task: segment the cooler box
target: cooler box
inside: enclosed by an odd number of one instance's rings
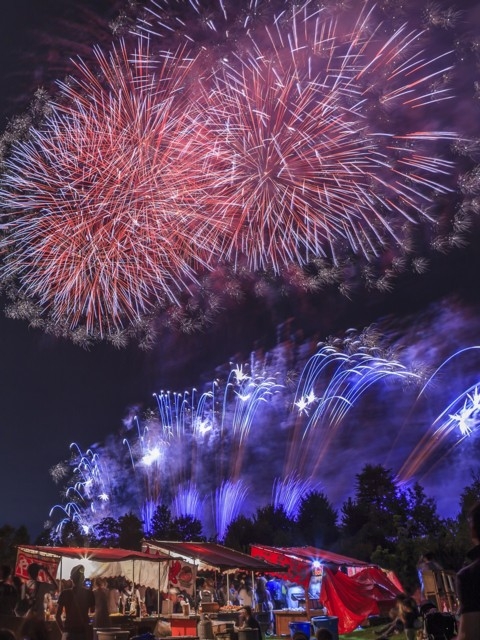
[[[329,630],[333,636],[333,640],[338,640],[338,617],[330,616],[316,616],[311,619],[313,626],[313,634],[314,636],[318,628],[325,628]]]
[[[312,629],[310,621],[294,621],[288,623],[292,640],[295,638],[296,639],[300,640],[300,635],[302,635],[306,640],[310,640],[312,633]]]

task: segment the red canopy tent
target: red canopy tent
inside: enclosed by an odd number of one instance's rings
[[[392,605],[396,595],[401,591],[378,566],[313,547],[297,547],[281,548],[253,545],[251,549],[252,555],[276,564],[282,564],[287,568],[284,577],[303,586],[307,592],[312,574],[312,564],[316,561],[322,565],[323,571],[320,598],[329,615],[338,617],[338,633],[349,633],[370,615],[378,614],[382,605]]]
[[[206,570],[210,569],[221,572],[249,571],[265,573],[283,572],[282,566],[265,560],[260,557],[255,557],[213,542],[189,542],[148,540],[143,543],[143,550],[151,554],[159,552],[168,556],[181,558],[195,565],[200,569]]]

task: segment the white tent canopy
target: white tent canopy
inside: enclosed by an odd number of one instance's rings
[[[163,591],[167,590],[169,564],[168,557],[162,554],[154,555],[122,549],[117,549],[57,547],[47,547],[23,545],[17,547],[17,557],[16,574],[26,578],[28,565],[36,562],[49,568],[50,572],[58,579],[68,579],[72,568],[76,565],[81,564],[85,567],[85,576],[90,579],[99,576],[110,577],[123,576],[132,582]]]

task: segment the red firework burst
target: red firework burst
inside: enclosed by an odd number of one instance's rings
[[[438,156],[438,143],[457,137],[450,131],[416,131],[412,114],[425,120],[422,108],[452,97],[444,86],[432,87],[448,70],[419,49],[420,33],[399,27],[388,39],[369,28],[370,13],[364,12],[349,32],[329,19],[325,20],[318,12],[308,13],[307,2],[303,8],[281,17],[267,33],[268,41],[257,32],[251,46],[216,74],[214,90],[207,84],[204,93],[206,118],[215,143],[212,159],[216,177],[211,187],[213,212],[223,218],[227,212],[231,234],[224,252],[231,261],[243,255],[252,269],[272,268],[279,274],[292,261],[303,264],[321,255],[336,259],[347,251],[368,259],[380,254],[387,245],[401,246],[405,241],[405,227],[436,217],[431,208],[438,194],[447,194],[452,165]],[[218,163],[223,165],[222,178],[218,178]]]
[[[422,46],[424,34],[405,25],[394,28],[373,19],[374,10],[364,5],[359,14],[320,9],[317,2],[247,2],[242,9],[227,1],[152,0],[140,27],[139,47],[129,55],[125,44],[113,48],[109,56],[95,49],[95,65],[77,64],[76,77],[65,83],[46,123],[11,153],[0,192],[5,213],[0,249],[5,255],[0,280],[18,285],[16,302],[25,302],[19,312],[73,331],[111,337],[133,326],[144,326],[160,305],[172,305],[181,317],[183,299],[194,290],[198,300],[209,287],[202,274],[222,262],[237,275],[262,270],[306,287],[341,281],[345,292],[358,273],[349,265],[360,265],[363,280],[385,289],[410,257],[412,230],[442,221],[439,201],[454,187],[452,164],[441,155],[456,134],[441,127],[441,105],[452,97],[448,87],[449,53],[433,57]],[[444,212],[453,233],[439,244],[459,242],[461,219]]]
[[[147,313],[164,300],[171,301],[195,281],[197,272],[207,265],[218,232],[200,206],[204,173],[201,158],[191,153],[190,146],[201,130],[191,118],[191,110],[182,90],[194,63],[179,53],[164,60],[162,64],[151,62],[145,44],[130,56],[124,46],[114,49],[108,57],[96,49],[98,68],[94,71],[79,62],[77,79],[61,86],[63,96],[42,130],[34,132],[32,140],[18,146],[10,159],[2,190],[6,208],[22,215],[13,215],[5,226],[4,248],[9,251],[2,274],[4,278],[18,277],[23,292],[49,311],[54,321],[61,321],[73,328],[84,322],[88,331],[98,330],[101,334],[115,332]]]

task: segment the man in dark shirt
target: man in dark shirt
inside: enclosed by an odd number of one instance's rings
[[[257,619],[253,615],[251,607],[247,605],[243,607],[243,613],[242,617],[243,619],[241,627],[243,629],[247,628],[252,629],[256,629],[258,632],[258,640],[263,640],[263,637],[261,627]]]
[[[11,568],[7,565],[2,565],[0,568],[0,615],[15,615],[15,609],[17,602],[17,591],[10,580]]]
[[[476,546],[467,554],[471,562],[457,573],[457,592],[460,603],[459,611],[460,617],[460,623],[458,636],[458,640],[478,640],[480,637],[480,503],[477,503],[471,510],[469,518],[472,539]]]
[[[63,634],[62,640],[87,640],[89,629],[89,611],[94,611],[95,607],[95,599],[92,591],[84,587],[84,569],[83,565],[77,565],[72,569],[70,577],[73,583],[73,587],[62,591],[59,596],[56,617],[57,622]],[[62,620],[62,614],[65,610],[65,621]]]

